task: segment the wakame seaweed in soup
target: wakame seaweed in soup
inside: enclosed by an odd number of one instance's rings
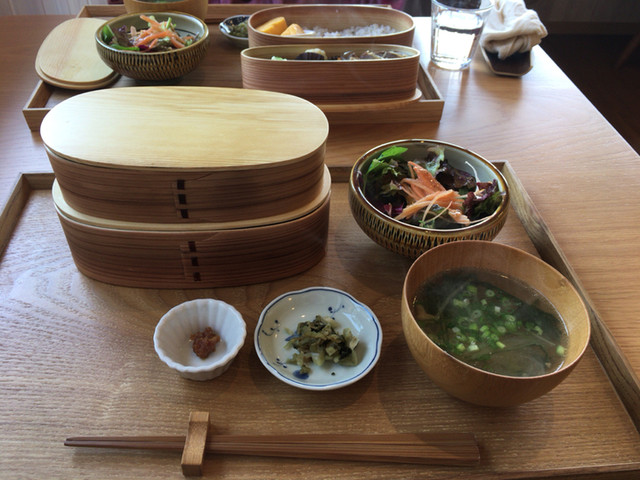
[[[490,372],[510,376],[538,376],[558,370],[563,365],[567,339],[566,327],[556,310],[544,296],[521,282],[503,275],[470,268],[464,268],[444,272],[423,285],[418,292],[414,301],[414,315],[421,328],[439,347],[465,363]]]

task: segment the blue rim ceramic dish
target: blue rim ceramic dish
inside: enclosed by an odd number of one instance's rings
[[[242,37],[236,36],[231,34],[232,27],[241,23],[248,21],[250,15],[236,15],[227,18],[219,23],[219,28],[222,34],[232,43],[238,47],[243,48],[247,48],[249,44],[248,36],[246,37]]]
[[[259,358],[268,371],[281,381],[298,388],[310,390],[331,390],[347,386],[361,379],[371,371],[379,359],[382,341],[382,328],[375,314],[366,306],[347,293],[330,287],[312,287],[302,290],[285,293],[268,304],[261,313],[254,335],[255,348]],[[313,365],[311,373],[307,375],[301,374],[297,365],[286,362],[295,353],[294,349],[285,347],[288,338],[294,332],[300,322],[312,321],[317,315],[329,316],[339,324],[339,333],[348,328],[360,341],[355,349],[360,362],[354,366],[347,366],[326,362],[321,366]]]

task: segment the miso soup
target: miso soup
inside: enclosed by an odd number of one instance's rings
[[[451,270],[443,273],[421,286],[414,300],[413,308],[415,317],[423,331],[441,348],[463,362],[487,371],[508,376],[537,376],[555,371],[563,365],[568,336],[565,325],[557,311],[543,295],[519,281],[500,274],[469,268]]]

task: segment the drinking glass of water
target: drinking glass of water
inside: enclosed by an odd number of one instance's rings
[[[451,70],[460,70],[468,67],[478,46],[486,17],[493,6],[493,0],[431,0],[431,61],[438,67]]]

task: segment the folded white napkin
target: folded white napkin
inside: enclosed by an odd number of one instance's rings
[[[504,59],[517,52],[523,52],[530,51],[534,46],[539,44],[542,38],[547,37],[547,31],[534,10],[527,9],[523,0],[494,0],[494,7],[490,12],[486,20],[481,40],[481,46],[490,52],[497,53],[500,59]]]

